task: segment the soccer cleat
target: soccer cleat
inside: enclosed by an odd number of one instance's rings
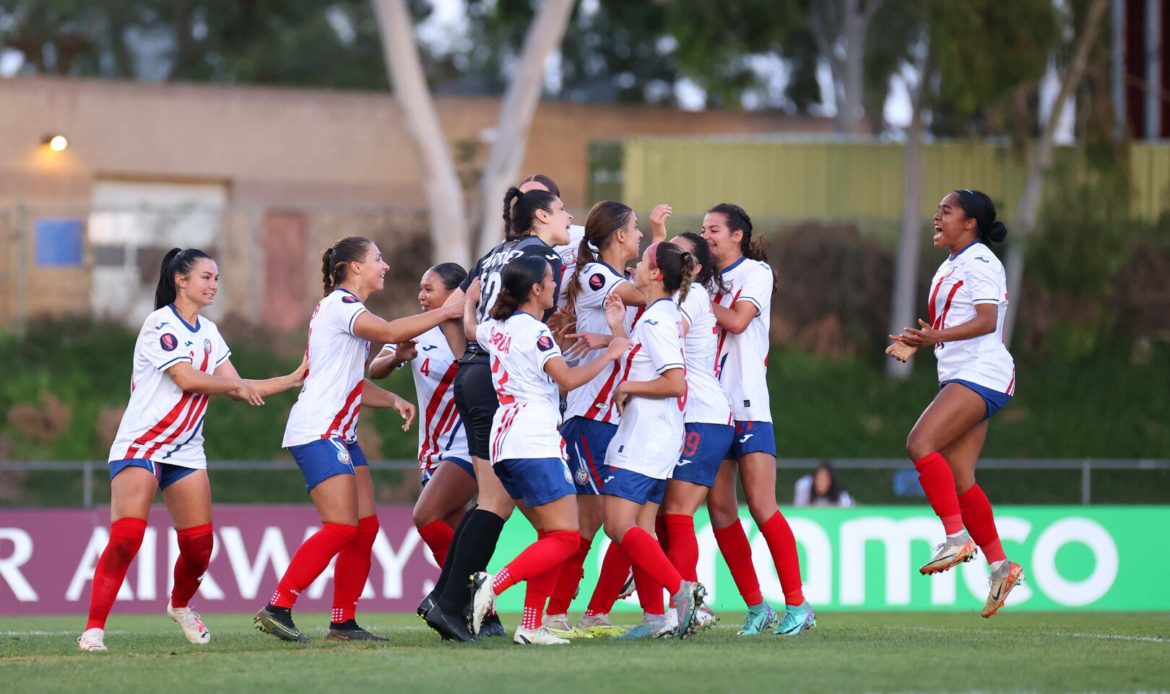
[[[267,605],[255,614],[254,621],[255,627],[260,631],[269,634],[286,641],[295,642],[308,642],[309,638],[296,627],[291,617],[291,610]]]
[[[434,607],[435,601],[431,594],[428,593],[419,604],[416,610],[416,614],[425,622],[427,613]]]
[[[497,613],[494,610],[486,615],[483,621],[479,636],[491,637],[506,636],[507,632]]]
[[[447,614],[437,603],[433,608],[428,611],[425,619],[428,626],[440,634],[443,640],[453,640],[462,642],[477,641],[476,636],[469,631],[466,620],[461,616]]]
[[[774,627],[779,623],[779,617],[774,610],[766,601],[758,605],[750,606],[744,620],[744,626],[737,632],[737,636],[754,636]]]
[[[474,574],[471,578],[470,588],[472,595],[471,628],[473,633],[479,634],[485,617],[493,610],[496,596],[492,588],[492,575],[482,571]]]
[[[79,650],[87,652],[105,652],[108,650],[104,643],[104,629],[100,628],[91,628],[85,630],[82,635],[78,637],[77,641]]]
[[[990,588],[989,595],[981,614],[983,618],[988,618],[996,614],[1003,606],[1011,590],[1024,579],[1024,572],[1021,565],[1009,562],[1007,571],[1004,572],[1003,576],[997,577],[994,572],[989,579]]]
[[[211,641],[211,633],[202,622],[198,613],[189,608],[173,608],[168,601],[166,614],[179,624],[189,642],[193,644],[204,645]]]
[[[672,604],[677,614],[677,635],[679,639],[684,639],[693,633],[695,614],[702,603],[706,593],[702,585],[696,582],[682,581],[679,590],[672,598]]]
[[[816,618],[815,613],[807,601],[797,606],[787,605],[785,613],[773,633],[779,635],[796,636],[816,626]]]
[[[554,615],[546,614],[542,621],[542,626],[555,636],[567,639],[589,639],[593,638],[593,634],[578,626],[574,626],[569,623],[567,614]]]
[[[704,604],[699,607],[696,613],[693,629],[696,632],[714,628],[719,619],[713,612],[708,605]]]
[[[625,633],[626,629],[612,624],[608,614],[604,614],[589,615],[583,616],[576,627],[584,630],[596,638],[609,638],[619,636]]]
[[[513,641],[515,644],[526,645],[567,645],[571,642],[566,639],[555,636],[546,628],[542,626],[536,629],[527,629],[519,625],[515,630]]]
[[[351,619],[342,623],[331,623],[327,634],[325,638],[326,641],[377,641],[386,642],[391,640],[386,637],[376,635],[358,626],[355,620]]]
[[[977,551],[976,545],[969,535],[964,533],[957,542],[946,541],[936,546],[932,559],[920,567],[920,574],[930,575],[947,571],[960,563],[964,563],[973,559]]]
[[[636,591],[635,581],[632,568],[631,568],[625,581],[619,592],[617,599],[620,600],[630,597]]]

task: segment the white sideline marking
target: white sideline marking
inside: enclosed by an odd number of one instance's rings
[[[1047,631],[1041,634],[1049,636],[1127,641],[1134,642],[1142,642],[1165,643],[1170,642],[1170,638],[1154,636],[1137,636],[1083,632]],[[891,626],[887,628],[897,630],[927,633],[944,633],[970,635],[977,632],[955,628],[915,627]]]

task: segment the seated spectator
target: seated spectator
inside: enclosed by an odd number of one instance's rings
[[[826,462],[820,465],[812,474],[803,476],[795,482],[794,506],[831,506],[850,507],[855,505],[855,501],[838,480],[836,472],[830,464]]]

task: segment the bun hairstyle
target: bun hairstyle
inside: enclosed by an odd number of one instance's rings
[[[337,242],[323,253],[322,264],[324,295],[328,296],[332,291],[347,279],[348,269],[348,264],[352,262],[362,262],[372,241],[363,237],[346,237]]]
[[[714,293],[726,293],[728,289],[708,244],[701,235],[687,230],[677,235],[690,241],[693,248],[692,253],[700,267],[693,281]]]
[[[509,261],[501,272],[501,287],[489,314],[492,319],[503,321],[511,317],[524,302],[528,300],[533,285],[540,284],[544,281],[545,274],[551,270],[549,264],[543,257],[532,255],[524,255]]]
[[[560,190],[556,183],[549,177],[543,174],[536,173],[527,177],[521,182],[521,186],[526,183],[537,183],[543,186],[555,196],[560,197]]]
[[[659,269],[662,274],[664,289],[671,294],[678,293],[678,303],[684,301],[695,278],[696,268],[696,261],[694,255],[684,250],[677,245],[666,242],[658,242],[651,245],[648,250],[651,266]]]
[[[970,189],[961,189],[954,191],[960,200],[960,205],[967,217],[976,219],[980,241],[986,245],[1003,242],[1007,234],[1006,226],[996,219],[997,213],[996,208],[989,196],[982,192]]]
[[[164,257],[161,264],[159,281],[156,287],[155,300],[155,311],[174,302],[177,295],[176,275],[188,276],[196,260],[203,258],[211,259],[211,257],[202,250],[192,248],[186,249],[172,248]]]
[[[730,232],[742,231],[740,246],[742,255],[750,259],[767,263],[767,243],[762,237],[752,238],[752,222],[746,211],[740,206],[730,203],[721,203],[709,209],[707,213],[719,213],[724,215]],[[773,273],[773,291],[777,291],[778,285],[774,270]]]
[[[467,271],[459,264],[452,262],[444,262],[431,267],[428,271],[436,274],[446,289],[453,290],[459,286],[467,276]]]
[[[574,270],[567,288],[567,303],[570,308],[574,307],[576,298],[580,292],[579,280],[583,266],[598,260],[600,251],[610,244],[615,233],[628,224],[633,214],[633,209],[625,204],[614,201],[602,201],[593,206],[587,216],[585,223],[585,233],[578,247]]]
[[[537,210],[543,210],[551,214],[553,202],[560,197],[548,191],[534,190],[522,192],[516,187],[512,187],[506,192],[503,203],[503,219],[505,223],[505,240],[516,240],[529,234],[536,225],[535,214]]]

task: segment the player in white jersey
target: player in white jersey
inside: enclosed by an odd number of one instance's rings
[[[242,381],[230,361],[230,350],[214,324],[198,313],[211,305],[217,292],[218,269],[214,260],[198,249],[168,251],[162,262],[155,298],[155,311],[145,319],[135,344],[130,398],[108,458],[111,483],[111,524],[109,541],[96,566],[87,624],[77,643],[82,651],[105,651],[104,626],[127,570],[141,545],[152,500],[160,487],[177,532],[179,557],[174,568],[174,586],[166,610],[193,644],[207,644],[212,636],[189,604],[210,561],[213,544],[210,488],[203,444],[203,424],[209,395],[220,394],[261,406],[264,397],[299,385],[304,377],[304,364],[287,376],[258,381]]]
[[[355,621],[356,604],[369,573],[372,546],[380,528],[375,513],[372,477],[356,438],[360,407],[394,407],[406,418],[405,431],[414,417],[414,405],[364,379],[366,366],[371,354],[371,343],[403,343],[462,313],[457,306],[433,310],[388,322],[369,312],[363,302],[373,293],[382,289],[388,267],[375,243],[363,237],[347,237],[324,252],[322,270],[325,297],[318,304],[310,321],[307,354],[309,375],[289,416],[282,445],[288,449],[304,475],[307,490],[322,521],[322,528],[304,541],[293,557],[270,600],[254,617],[257,628],[284,640],[307,641],[292,621],[291,609],[300,593],[321,573],[335,556],[333,609],[327,640],[384,640],[360,628]]]
[[[436,327],[419,336],[415,341],[398,345],[387,345],[369,367],[370,379],[383,378],[399,365],[410,362],[419,408],[419,435],[418,456],[423,488],[413,510],[413,520],[420,535],[429,547],[438,566],[442,567],[457,525],[461,521],[468,503],[476,492],[475,473],[471,462],[464,425],[453,400],[452,384],[459,365],[440,328]],[[441,306],[467,275],[466,271],[456,263],[441,263],[427,270],[420,279],[418,299],[422,312]]]
[[[672,243],[653,243],[642,256],[635,270],[635,283],[644,294],[648,306],[632,327],[630,354],[624,360],[623,379],[614,393],[614,405],[623,417],[606,453],[604,524],[606,534],[620,547],[643,580],[638,592],[659,603],[657,608],[645,601],[643,623],[630,632],[629,637],[661,635],[666,621],[661,612],[661,589],[668,590],[676,613],[679,639],[688,636],[705,590],[697,583],[683,580],[653,535],[656,515],[669,477],[676,466],[683,442],[687,386],[682,340],[682,320],[674,295],[684,300],[694,277],[695,264],[693,256]]]
[[[550,598],[545,626],[560,637],[589,637],[591,633],[569,624],[567,610],[578,589],[586,559],[603,518],[601,493],[605,471],[605,452],[621,418],[612,404],[613,391],[621,379],[622,363],[619,359],[586,384],[567,393],[563,424],[561,430],[578,496],[580,543],[576,553],[563,567]],[[620,202],[602,201],[593,206],[586,219],[585,232],[574,255],[575,262],[562,288],[566,311],[573,316],[573,334],[580,342],[568,351],[577,353],[577,364],[587,364],[603,356],[612,334],[607,321],[605,306],[609,296],[619,297],[626,306],[645,306],[644,294],[624,277],[623,271],[629,262],[637,258],[642,237],[635,211]]]
[[[987,194],[963,188],[944,196],[934,217],[934,245],[950,252],[932,280],[929,298],[929,322],[919,319],[919,328],[909,328],[889,338],[894,341],[885,352],[905,362],[921,347],[933,345],[938,365],[940,388],[909,434],[907,448],[929,502],[943,524],[946,538],[919,572],[926,574],[940,573],[971,559],[979,547],[991,566],[991,588],[981,616],[991,617],[1003,606],[1009,592],[1024,577],[1021,566],[1006,559],[989,500],[975,480],[975,469],[986,438],[989,418],[1010,401],[1016,388],[1014,362],[1003,342],[1003,321],[1008,302],[1004,268],[988,246],[1003,241],[1008,230],[996,218],[996,209]]]
[[[750,514],[767,541],[785,598],[786,610],[773,633],[795,636],[816,625],[815,614],[803,595],[799,561],[794,535],[776,502],[776,451],[766,374],[770,342],[771,296],[775,290],[773,273],[767,262],[763,239],[753,240],[750,216],[738,205],[723,203],[711,208],[704,217],[702,233],[721,272],[726,290],[717,290],[712,306],[719,328],[716,363],[721,384],[728,397],[735,422],[735,435],[709,495],[707,503],[716,539],[749,610],[739,635],[757,635],[776,622],[775,611],[764,601],[752,561],[750,546],[740,523],[736,486],[736,471],[742,481]]]
[[[533,188],[526,193],[511,187],[503,200],[506,238],[477,262],[457,293],[453,292],[447,304],[463,303],[463,336],[468,339],[454,383],[456,405],[465,423],[479,490],[478,506],[469,513],[457,529],[445,564],[435,587],[419,606],[419,613],[444,638],[468,641],[476,637],[467,630],[463,614],[470,597],[464,577],[486,569],[506,520],[515,508],[515,503],[496,477],[492,464],[489,443],[493,418],[499,404],[491,379],[490,364],[485,350],[474,341],[475,326],[487,319],[502,286],[502,270],[514,259],[530,255],[539,258],[553,267],[555,284],[562,278],[560,257],[551,249],[554,245],[566,243],[572,218],[561,199],[547,190]],[[484,631],[486,635],[501,635],[505,632],[494,614]],[[448,334],[454,352],[459,353],[463,346],[454,335]],[[551,309],[538,318],[545,322],[553,313]]]
[[[539,535],[537,540],[493,577],[482,571],[475,574],[472,631],[479,634],[484,618],[493,607],[497,595],[519,581],[528,581],[522,622],[514,636],[515,643],[545,645],[565,644],[569,641],[554,636],[540,624],[545,602],[564,562],[577,551],[579,542],[575,489],[563,455],[563,442],[558,431],[560,420],[560,390],[570,391],[588,382],[624,354],[628,342],[617,337],[597,360],[570,369],[566,364],[551,330],[536,317],[556,305],[557,289],[553,268],[540,257],[522,256],[510,261],[501,274],[501,288],[489,319],[476,327],[475,338],[490,354],[492,379],[499,401],[491,429],[491,460],[497,477],[511,498],[523,504]],[[625,309],[615,294],[605,301],[608,322],[620,331]]]

